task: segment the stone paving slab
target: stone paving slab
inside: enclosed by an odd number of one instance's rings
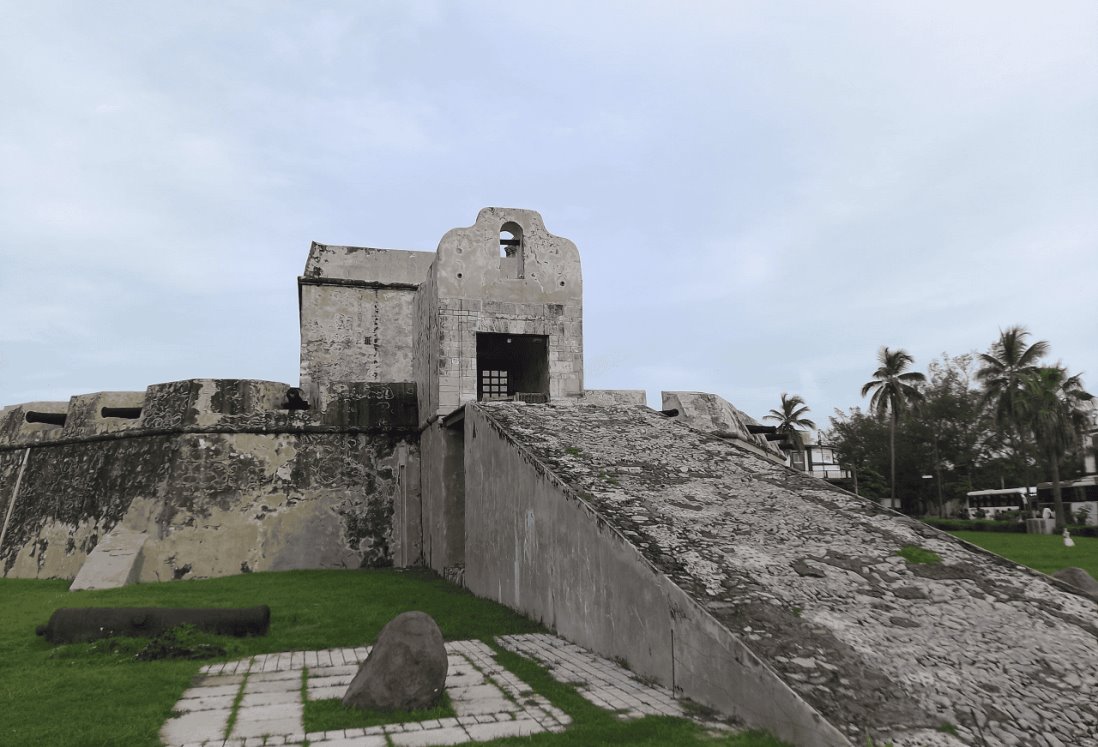
[[[409,733],[393,734],[389,737],[393,744],[411,747],[424,747],[430,745],[453,745],[467,743],[471,739],[465,728],[455,727],[442,729],[435,729]],[[509,736],[516,736],[512,732]]]
[[[168,720],[162,728],[160,734],[162,740],[166,745],[199,744],[220,744],[229,721],[231,709],[224,708],[183,713]]]
[[[510,651],[533,659],[547,668],[551,676],[558,681],[575,686],[582,696],[596,706],[616,712],[619,718],[630,719],[653,715],[687,717],[686,713],[669,692],[641,682],[627,669],[556,636],[545,634],[525,634],[497,637],[499,644]]]
[[[242,680],[241,681],[230,685],[218,685],[214,684],[194,687],[190,688],[183,693],[180,699],[184,699],[227,697],[233,698],[239,691]]]
[[[231,710],[235,699],[235,694],[231,695],[204,697],[183,698],[178,701],[174,709],[176,712],[185,713],[208,710]]]

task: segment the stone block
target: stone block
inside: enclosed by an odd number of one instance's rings
[[[70,587],[70,591],[115,588],[135,583],[140,578],[141,568],[141,553],[148,536],[146,532],[134,531],[121,526],[117,526],[103,537],[88,556]]]
[[[469,742],[469,737],[465,730],[459,727],[450,727],[418,731],[388,734],[388,737],[392,744],[404,747],[425,747],[429,745],[454,745],[463,744]],[[358,747],[357,741],[353,747]]]

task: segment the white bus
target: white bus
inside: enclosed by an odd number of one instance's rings
[[[970,491],[966,495],[966,513],[969,519],[983,518],[996,519],[1001,513],[1016,511],[1023,511],[1033,508],[1033,503],[1036,498],[1036,488],[1018,488]]]

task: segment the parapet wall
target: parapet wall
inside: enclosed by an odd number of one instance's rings
[[[209,431],[214,432],[367,432],[394,431],[413,434],[417,428],[416,385],[410,382],[382,383],[351,381],[333,382],[317,388],[314,396],[307,399],[303,391],[281,382],[232,379],[191,379],[152,385],[144,392],[104,392],[74,396],[67,402],[35,402],[6,407],[0,411],[0,449],[94,438],[121,438],[177,432]],[[55,416],[55,422],[41,422]]]
[[[324,407],[302,409],[299,391],[281,383],[245,380],[188,380],[152,386],[144,393],[104,393],[74,397],[67,403],[35,403],[7,408],[0,415],[0,568],[4,576],[72,578],[100,539],[117,525],[146,534],[140,581],[215,576],[254,570],[389,565],[402,549],[391,528],[394,506],[409,504],[409,490],[418,491],[418,453],[414,385],[346,382],[326,390]],[[66,416],[64,424],[27,423],[26,413],[43,411]],[[129,416],[122,418],[103,417],[103,408]]]

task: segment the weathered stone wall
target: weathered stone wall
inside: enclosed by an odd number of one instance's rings
[[[419,527],[422,539],[422,562],[444,577],[460,582],[464,570],[466,539],[465,515],[464,434],[460,423],[450,429],[437,420],[421,433],[422,475],[421,493],[423,498],[422,523]]]
[[[1098,605],[1045,576],[986,553],[932,528],[745,450],[738,443],[698,431],[645,408],[490,403],[466,407],[466,581],[473,590],[527,611],[572,637],[633,665],[699,701],[752,720],[799,744],[836,743],[787,731],[788,713],[744,708],[751,658],[737,652],[742,646],[851,742],[903,745],[990,744],[1093,744],[1098,730],[1098,671]],[[671,678],[652,651],[663,638],[659,620],[664,614],[640,568],[643,563],[684,595],[679,603],[668,593],[676,673]],[[909,544],[937,554],[939,562],[916,564],[898,555]],[[701,659],[691,677],[681,674],[691,652]],[[679,632],[680,618],[699,623]],[[629,564],[630,547],[644,560]],[[952,736],[937,729],[951,724]]]
[[[301,375],[303,388],[310,389],[314,383],[334,381],[408,381],[412,379],[412,353],[414,288],[405,289],[303,284],[301,288],[302,308],[301,331]]]
[[[74,577],[87,554],[106,530],[120,521],[134,500],[143,497],[156,498],[161,487],[167,480],[172,449],[169,436],[135,439],[119,439],[0,450],[0,502],[6,519],[3,544],[0,548],[0,569],[6,577]],[[24,458],[26,465],[19,480]]]
[[[584,390],[581,401],[585,404],[606,405],[635,405],[646,406],[647,398],[645,390],[607,390]]]
[[[798,745],[842,745],[848,742],[731,633],[647,560],[634,544],[578,494],[554,476],[546,465],[493,419],[496,409],[466,408],[466,551],[465,582],[469,590],[525,613],[573,641],[608,656],[625,660],[634,671],[670,686],[675,692],[759,726],[765,726]],[[557,456],[568,458],[567,446]]]
[[[424,425],[434,419],[440,411],[439,404],[440,389],[438,382],[439,373],[448,363],[442,360],[442,334],[440,328],[440,319],[437,274],[439,269],[433,264],[416,294],[414,303],[415,323],[413,355],[413,380],[417,385],[418,408],[420,424]]]
[[[283,410],[287,384],[236,380],[191,380],[151,386],[143,396],[142,416],[122,431],[109,422],[96,430],[94,414],[102,402],[135,402],[134,394],[74,396],[65,426],[50,426],[52,437],[46,442],[38,429],[23,434],[24,408],[7,408],[0,430],[0,519],[4,520],[0,562],[4,576],[72,578],[101,537],[117,525],[149,534],[142,553],[141,580],[217,576],[245,571],[392,564],[395,553],[404,553],[404,537],[393,535],[393,511],[419,502],[415,394],[413,385],[349,384],[345,398],[327,410]]]
[[[389,382],[413,380],[412,361],[415,290],[424,279],[434,257],[434,253],[323,245],[313,243],[304,273],[299,279],[302,387],[311,393],[328,382],[345,381]]]
[[[220,576],[251,570],[390,565],[392,557],[391,515],[396,494],[397,440],[365,434],[189,434],[143,437],[32,448],[0,555],[6,577],[74,577],[96,541],[117,524],[149,534],[142,560],[141,580]],[[21,451],[0,452],[0,494],[10,501]]]
[[[450,412],[464,402],[477,400],[477,332],[540,335],[548,337],[550,398],[579,397],[583,391],[582,322],[582,277],[578,251],[572,242],[548,233],[536,211],[485,207],[472,227],[453,229],[443,237],[427,281],[420,288],[416,308],[417,336],[416,382],[420,389],[422,422]],[[516,257],[500,257],[500,230],[509,225],[521,228],[522,271],[516,274]]]

